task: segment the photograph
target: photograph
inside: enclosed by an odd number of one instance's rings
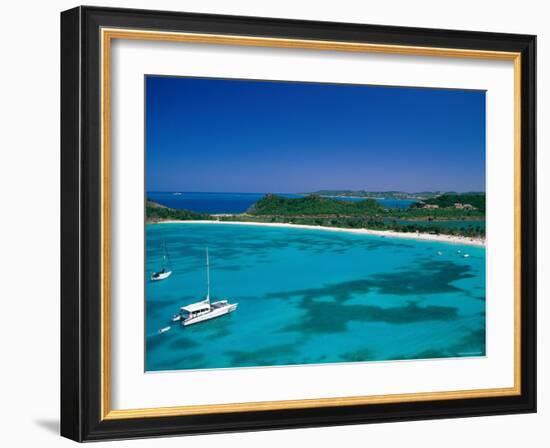
[[[384,423],[407,425],[417,420],[449,419],[430,432],[438,444],[449,434],[500,434],[503,441],[536,433],[534,415],[505,437],[499,415],[538,413],[537,339],[537,217],[537,137],[537,44],[543,28],[532,21],[516,27],[517,11],[494,18],[491,7],[475,16],[490,19],[485,26],[472,22],[469,8],[448,15],[391,7],[386,18],[334,5],[334,14],[314,16],[309,8],[284,14],[246,10],[187,11],[164,9],[156,10],[78,6],[62,11],[55,41],[61,89],[39,89],[58,97],[61,127],[45,125],[60,144],[61,158],[47,176],[60,171],[60,220],[60,249],[60,276],[60,307],[46,307],[60,313],[61,330],[55,336],[58,383],[60,418],[60,435],[77,442],[151,438],[213,434],[242,442],[242,432],[333,428],[339,442],[352,425],[369,425],[369,434]],[[400,431],[402,442],[425,440],[426,428],[415,434]],[[458,430],[459,416],[471,427]],[[386,430],[375,440],[387,444]],[[40,172],[45,164],[24,165]]]
[[[486,90],[479,90],[268,80],[170,76],[148,74],[144,76],[145,169],[144,226],[145,256],[145,317],[145,372],[233,368],[267,368],[342,363],[397,362],[486,356]]]

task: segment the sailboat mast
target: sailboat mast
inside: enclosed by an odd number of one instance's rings
[[[209,262],[209,258],[208,247],[206,247],[206,256],[207,274],[207,299],[209,303],[210,301],[210,281]]]

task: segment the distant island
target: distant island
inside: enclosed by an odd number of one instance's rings
[[[319,194],[328,192],[337,193],[343,198],[345,193],[359,193],[349,190],[341,191],[323,190],[303,197],[293,198],[284,197],[274,194],[267,194],[251,206],[245,213],[231,214],[210,214],[169,208],[150,200],[146,204],[146,222],[151,223],[166,221],[214,221],[231,222],[274,223],[354,229],[384,230],[402,233],[415,233],[453,235],[463,237],[485,238],[485,226],[479,224],[485,220],[485,193],[436,193],[426,192],[416,194],[415,202],[407,208],[387,208],[371,197],[355,201],[338,199],[333,195]],[[378,192],[381,198],[406,199],[400,194],[406,194],[411,200],[411,193],[391,192]],[[374,192],[362,192],[370,195]]]
[[[424,200],[434,198],[445,194],[449,195],[468,194],[485,195],[481,192],[458,193],[453,191],[431,191],[415,192],[391,191],[378,191],[356,190],[317,190],[319,191],[298,193],[304,195],[309,195],[313,194],[325,197],[344,198],[364,198],[381,199],[404,200]]]

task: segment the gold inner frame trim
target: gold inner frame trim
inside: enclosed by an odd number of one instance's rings
[[[102,420],[193,415],[220,413],[293,409],[390,403],[509,396],[521,394],[521,207],[521,53],[462,49],[312,40],[188,33],[149,31],[133,29],[101,28],[101,212],[101,295],[101,404],[100,408]],[[111,409],[110,326],[110,128],[110,49],[112,39],[122,39],[263,47],[391,54],[404,55],[499,60],[514,61],[514,282],[514,386],[506,388],[431,392],[292,400],[235,403],[225,404],[125,409]]]

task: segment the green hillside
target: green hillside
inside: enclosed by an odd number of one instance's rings
[[[170,220],[178,221],[195,220],[204,220],[285,223],[348,228],[364,228],[382,230],[393,230],[401,232],[415,232],[438,233],[471,236],[484,236],[486,229],[470,224],[471,220],[484,219],[485,200],[483,194],[446,194],[405,209],[395,209],[383,208],[374,198],[357,201],[346,201],[324,197],[314,194],[299,198],[289,198],[268,194],[253,205],[246,213],[213,215],[185,210],[176,210],[148,200],[146,204],[146,222],[152,223]],[[443,225],[444,220],[464,220],[464,226],[451,228]],[[457,209],[454,203],[470,204],[477,209]],[[421,207],[428,203],[438,205],[438,209]]]
[[[324,197],[314,194],[301,198],[285,198],[272,194],[268,194],[258,201],[249,209],[247,213],[253,215],[301,216],[316,215],[343,215],[347,216],[364,215],[372,216],[383,212],[383,208],[374,199],[366,199],[362,201],[345,201]]]
[[[213,219],[207,214],[199,213],[187,210],[177,210],[164,206],[153,201],[147,200],[146,203],[146,222],[156,222],[168,220],[206,220]]]
[[[436,205],[440,208],[454,208],[457,203],[465,205],[466,203],[471,205],[481,212],[485,213],[485,194],[481,193],[469,193],[457,194],[447,193],[436,197],[423,200],[422,202],[413,204],[413,207],[420,208],[427,204],[432,205]]]

